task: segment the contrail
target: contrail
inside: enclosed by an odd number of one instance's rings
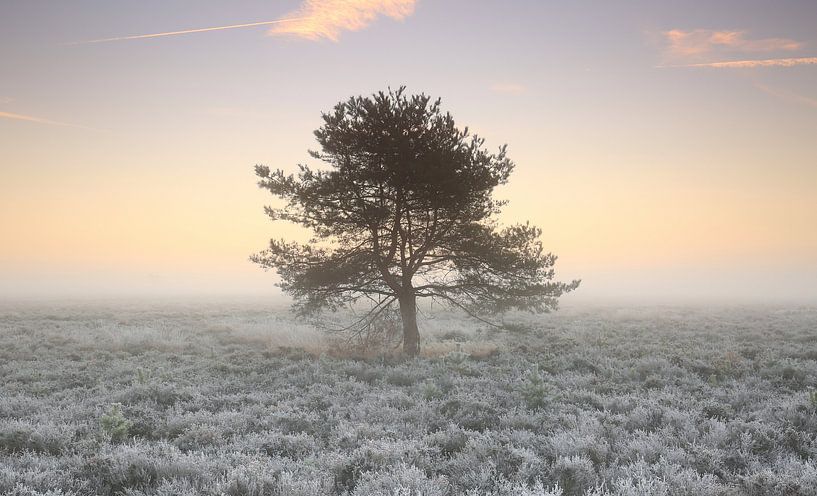
[[[63,45],[74,45],[99,43],[128,40],[142,39],[172,36],[196,33],[222,30],[244,28],[257,26],[278,24],[309,19],[309,17],[300,17],[298,18],[287,18],[275,20],[241,24],[213,27],[177,31],[149,34],[127,36],[90,40],[63,43]]]
[[[19,120],[56,126],[69,127],[77,128],[96,131],[102,131],[98,129],[80,125],[67,123],[26,115],[0,111],[0,118],[15,120]]]
[[[817,65],[817,57],[801,57],[799,58],[788,58],[772,59],[750,60],[730,61],[690,64],[657,66],[657,68],[671,68],[694,67],[725,68],[744,68],[767,67],[790,67],[800,65]]]
[[[776,89],[756,82],[755,87],[764,92],[775,97],[786,101],[803,104],[817,108],[817,99],[789,91]]]

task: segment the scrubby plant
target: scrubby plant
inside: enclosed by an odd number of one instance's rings
[[[415,467],[401,463],[388,470],[373,472],[368,472],[363,475],[350,496],[446,496],[451,494],[450,482],[444,477],[430,478],[422,471]]]
[[[292,434],[287,434],[269,433],[267,440],[262,443],[262,451],[271,457],[284,457],[296,460],[301,460],[312,454],[317,454],[319,451],[319,443],[311,436],[304,433]]]
[[[742,361],[741,357],[733,351],[727,351],[716,361],[716,367],[722,375],[733,375],[737,373]]]
[[[446,458],[450,458],[454,456],[465,448],[470,438],[468,433],[459,428],[449,426],[448,429],[434,433],[428,436],[425,441],[427,445],[437,449],[442,457]]]
[[[460,350],[454,350],[447,353],[443,358],[446,363],[453,367],[460,367],[464,365],[468,360],[471,356],[469,354]]]
[[[104,415],[100,417],[100,426],[103,434],[113,442],[118,442],[124,440],[128,437],[129,430],[133,423],[125,417],[121,409],[121,404],[115,402]]]
[[[497,410],[487,402],[466,397],[461,397],[448,400],[441,405],[440,410],[441,413],[456,424],[463,428],[476,431],[484,431],[497,425],[499,421]]]
[[[447,365],[450,370],[462,375],[474,377],[480,375],[477,368],[475,368],[471,362],[471,356],[469,353],[459,350],[452,350],[443,356],[443,362]]]
[[[519,322],[507,322],[502,324],[502,329],[512,334],[520,336],[528,335],[532,333],[534,329],[529,323]]]
[[[811,408],[815,410],[817,410],[817,391],[810,391],[808,394],[808,402]]]
[[[413,371],[402,368],[397,368],[392,370],[386,375],[386,382],[392,385],[405,387],[413,385],[417,380],[417,378]]]
[[[452,341],[456,342],[461,343],[468,341],[469,337],[467,334],[460,330],[453,329],[449,329],[444,332],[437,337],[442,341]]]
[[[136,382],[141,385],[145,385],[149,381],[151,377],[151,373],[143,368],[139,366],[136,371],[137,375],[136,376]]]
[[[806,377],[805,372],[792,365],[782,367],[780,374],[782,379],[795,385],[801,385],[805,381]]]
[[[393,450],[382,444],[369,443],[351,453],[349,457],[344,457],[333,465],[331,469],[334,490],[338,493],[354,491],[360,482],[367,474],[380,471],[398,462],[403,454],[400,449]]]
[[[0,423],[0,454],[19,454],[28,452],[57,455],[62,451],[65,441],[54,432],[41,432],[45,429],[41,426],[34,426],[19,422],[10,422],[6,424]]]
[[[540,482],[530,484],[522,482],[498,481],[497,487],[489,492],[468,491],[465,496],[559,496],[563,496],[564,493],[558,484],[552,487],[547,487]]]
[[[217,445],[221,442],[222,435],[217,428],[205,425],[194,425],[189,428],[179,436],[173,440],[173,444],[183,452],[198,451]]]
[[[443,397],[444,393],[437,384],[433,382],[427,381],[422,384],[421,389],[421,394],[423,398],[427,401],[438,399]]]
[[[559,457],[553,464],[551,468],[553,478],[558,481],[560,487],[566,496],[575,496],[582,495],[597,485],[598,479],[592,463],[589,459],[583,457],[575,456],[573,457]]]
[[[527,408],[533,410],[545,407],[548,403],[552,394],[550,386],[545,382],[540,373],[531,371],[519,389]]]

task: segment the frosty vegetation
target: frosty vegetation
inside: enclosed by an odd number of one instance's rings
[[[465,495],[817,495],[817,309],[576,309],[518,321],[501,333],[448,314],[422,321],[424,356],[410,360],[371,355],[356,358],[310,328],[266,308],[37,308],[32,306],[0,309],[0,495],[285,495],[422,496]]]

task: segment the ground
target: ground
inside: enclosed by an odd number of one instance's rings
[[[570,308],[551,315],[509,318],[509,330],[499,332],[456,315],[430,313],[421,322],[425,357],[409,360],[372,355],[357,357],[306,324],[292,320],[283,308],[260,305],[114,306],[49,306],[28,304],[0,307],[0,494],[17,495],[418,495],[817,495],[817,308]]]

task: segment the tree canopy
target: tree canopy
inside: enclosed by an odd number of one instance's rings
[[[313,231],[314,239],[306,244],[277,240],[250,258],[263,267],[278,270],[282,290],[292,296],[299,314],[312,314],[324,309],[333,309],[365,299],[371,302],[368,312],[348,329],[364,329],[395,304],[399,306],[403,327],[403,350],[410,355],[419,353],[419,335],[416,318],[416,298],[429,297],[479,318],[513,309],[546,312],[556,308],[559,296],[576,288],[580,281],[565,283],[553,281],[556,256],[545,251],[540,240],[541,230],[526,223],[500,228],[494,217],[505,203],[492,198],[494,187],[506,183],[514,167],[503,146],[493,153],[486,150],[483,139],[457,127],[451,115],[441,110],[440,101],[424,94],[408,95],[403,87],[367,97],[353,97],[322,114],[323,125],[314,133],[321,148],[309,154],[329,166],[317,170],[301,164],[296,175],[257,164],[255,170],[260,186],[284,201],[282,206],[264,209],[271,219],[294,222]]]

